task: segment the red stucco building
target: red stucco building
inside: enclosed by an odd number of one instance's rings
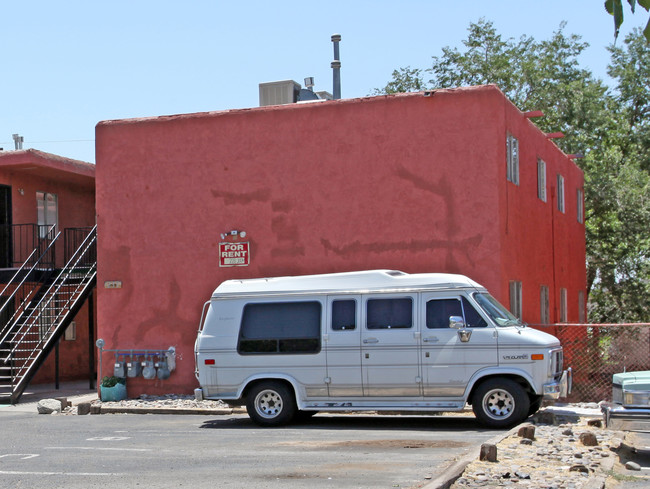
[[[182,115],[100,122],[96,129],[98,241],[98,335],[109,349],[145,349],[176,347],[176,369],[167,380],[129,379],[129,393],[191,392],[195,388],[193,346],[203,304],[218,284],[226,279],[386,268],[414,272],[449,272],[465,274],[489,288],[495,296],[530,324],[585,320],[585,231],[583,223],[583,174],[567,156],[493,85],[471,88]],[[225,266],[219,243],[246,243],[247,266]],[[105,355],[104,365],[112,368],[112,357]]]
[[[15,402],[29,382],[54,382],[57,367],[53,351],[59,348],[58,376],[60,380],[89,379],[94,371],[92,340],[95,326],[92,302],[96,268],[87,258],[94,258],[94,245],[85,244],[86,251],[82,261],[76,253],[91,233],[95,222],[95,165],[30,149],[0,153],[0,402]],[[66,266],[72,257],[74,266]]]

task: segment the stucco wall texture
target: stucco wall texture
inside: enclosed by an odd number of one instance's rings
[[[217,285],[226,279],[348,271],[381,268],[415,272],[445,272],[465,274],[488,287],[499,300],[508,306],[510,279],[523,282],[523,319],[536,324],[540,321],[539,290],[542,283],[551,289],[551,321],[556,321],[560,287],[568,288],[570,322],[578,320],[578,291],[585,291],[585,231],[576,218],[576,191],[584,186],[582,171],[493,86],[194,114],[102,122],[96,126],[98,242],[98,335],[109,349],[153,349],[177,347],[177,368],[168,380],[129,379],[129,393],[190,392],[195,388],[193,346],[203,305]],[[246,231],[252,256],[248,267],[220,268],[218,254],[220,235],[231,230]],[[506,133],[519,138],[521,180],[518,186],[506,181]],[[546,160],[549,198],[546,203],[537,198],[537,157]],[[551,196],[557,172],[565,177],[567,209],[560,214]],[[104,288],[105,281],[121,281],[121,288]],[[112,368],[112,357],[105,355],[104,368]]]

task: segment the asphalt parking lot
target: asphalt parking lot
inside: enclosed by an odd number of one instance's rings
[[[207,416],[187,415],[182,416],[152,415],[51,416],[12,411],[0,407],[0,421],[3,427],[3,444],[0,450],[0,487],[39,487],[44,476],[52,487],[82,488],[99,487],[141,488],[146,487],[166,488],[189,487],[200,488],[229,487],[302,488],[306,487],[367,488],[422,487],[477,445],[494,437],[498,432],[481,428],[472,417],[371,416],[353,415],[318,415],[307,422],[283,428],[263,429],[254,425],[246,415]]]

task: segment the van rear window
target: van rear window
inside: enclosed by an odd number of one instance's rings
[[[238,345],[238,352],[242,354],[279,354],[318,353],[321,348],[321,303],[314,301],[304,302],[281,302],[248,304],[244,307]]]

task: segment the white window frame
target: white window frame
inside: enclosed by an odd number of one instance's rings
[[[584,191],[581,189],[577,189],[577,221],[582,224],[584,223]]]
[[[510,281],[510,312],[518,318],[521,319],[522,317],[522,281]]]
[[[66,329],[64,335],[64,340],[69,341],[75,341],[76,339],[76,322],[72,321],[68,327]]]
[[[58,226],[58,198],[56,194],[42,191],[36,191],[37,211],[37,223],[39,227],[40,238],[44,238],[47,233],[47,226]]]
[[[509,132],[507,135],[507,180],[518,186],[519,184],[519,146],[518,139],[511,134]]]
[[[564,178],[561,174],[557,174],[557,208],[559,212],[565,213],[565,187]]]
[[[537,171],[538,179],[538,187],[537,189],[538,193],[538,197],[542,202],[547,202],[547,186],[546,169],[546,165],[545,161],[538,157]]]

